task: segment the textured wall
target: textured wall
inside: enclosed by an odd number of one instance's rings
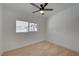
[[[0,53],[2,50],[2,4],[0,4]]]
[[[45,22],[43,21],[46,21],[42,18],[36,17],[37,16],[33,17],[30,17],[32,16],[27,13],[26,14],[24,13],[16,12],[16,10],[12,10],[5,7],[4,6],[4,10],[2,11],[4,11],[3,16],[4,14],[3,19],[3,34],[4,38],[3,36],[4,40],[4,50],[3,48],[4,51],[18,48],[19,47],[21,47],[29,43],[37,42],[42,40],[45,39],[45,30],[44,32],[45,28]],[[33,22],[38,24],[38,31],[36,32],[20,33],[16,33],[16,20],[21,20],[31,22],[29,23]]]
[[[48,37],[50,40],[51,41],[56,43],[60,45],[68,48],[79,52],[79,6],[75,6],[75,7],[70,8],[59,13],[55,15],[50,17],[48,23]]]

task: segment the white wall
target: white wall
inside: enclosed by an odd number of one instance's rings
[[[49,41],[54,42],[52,43],[58,44],[64,47],[74,50],[79,52],[79,5],[74,7],[73,7],[63,11],[55,15],[50,17],[48,21],[48,37]]]
[[[0,4],[0,56],[2,52],[2,4]]]
[[[45,21],[44,23],[45,20],[41,18],[37,17],[30,17],[32,16],[27,13],[26,14],[24,13],[17,12],[14,10],[7,9],[5,6],[4,8],[3,12],[4,10],[3,15],[3,34],[4,38],[3,36],[4,42],[4,49],[3,50],[5,51],[18,48],[21,47],[23,47],[25,45],[30,44],[28,43],[38,42],[44,39],[45,37],[45,31],[44,33],[45,27]],[[34,32],[22,33],[18,33],[20,34],[16,33],[16,20],[21,20],[31,22],[33,22],[38,24],[38,32]]]

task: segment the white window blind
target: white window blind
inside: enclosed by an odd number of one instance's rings
[[[16,32],[28,32],[28,22],[20,21],[16,21]]]
[[[32,32],[37,31],[37,24],[35,23],[29,23],[26,21],[22,21],[16,20],[16,33],[23,32]]]

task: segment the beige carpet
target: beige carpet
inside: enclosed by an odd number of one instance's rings
[[[30,45],[17,49],[6,52],[2,55],[6,56],[79,56],[79,53],[68,49],[62,47],[54,44],[47,41],[41,41],[41,42],[34,44]]]

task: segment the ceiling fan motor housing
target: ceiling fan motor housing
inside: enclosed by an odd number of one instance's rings
[[[41,7],[40,10],[44,10],[44,7],[42,3],[40,6]]]

